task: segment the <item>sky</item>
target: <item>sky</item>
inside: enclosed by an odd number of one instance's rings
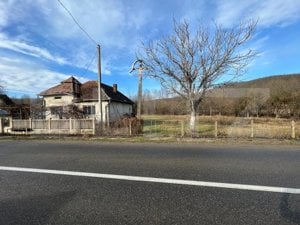
[[[57,84],[71,76],[75,76],[82,83],[89,80],[97,80],[97,43],[101,44],[102,82],[110,85],[117,83],[118,89],[128,96],[135,96],[137,92],[137,74],[128,73],[134,61],[141,42],[146,42],[159,39],[171,33],[174,18],[179,21],[185,20],[195,27],[199,24],[212,24],[216,22],[226,28],[234,27],[239,21],[258,20],[256,32],[254,37],[249,44],[250,48],[260,52],[248,67],[247,71],[241,79],[244,81],[267,76],[283,74],[300,73],[300,0],[163,0],[60,0],[71,13],[78,23],[90,36],[96,43],[89,38],[77,25],[68,13],[57,0],[0,0],[0,84],[10,97],[19,97],[26,96],[35,97],[41,92]],[[143,80],[143,89],[151,91],[160,89],[159,83],[152,79],[148,78]]]

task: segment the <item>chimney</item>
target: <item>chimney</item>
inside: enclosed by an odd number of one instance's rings
[[[113,92],[116,93],[117,93],[117,84],[113,84]]]

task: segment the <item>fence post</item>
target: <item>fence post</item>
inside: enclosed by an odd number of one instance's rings
[[[255,120],[251,119],[251,138],[254,138],[254,121]]]
[[[72,130],[72,120],[73,119],[69,118],[69,134],[71,134]]]
[[[184,137],[184,120],[181,120],[181,137]]]
[[[5,133],[3,132],[4,130],[2,125],[4,123],[2,122],[3,120],[1,117],[0,120],[0,134]]]
[[[48,123],[48,128],[50,134],[51,131],[51,118],[49,118]]]
[[[29,126],[30,120],[28,119],[29,120],[25,120],[25,135],[29,134],[28,133]]]
[[[295,122],[294,119],[291,123],[292,133],[291,137],[292,135],[292,139],[295,139],[296,138],[295,131]]]
[[[215,138],[219,137],[218,136],[218,121],[215,121]]]
[[[129,136],[132,136],[132,122],[129,118]]]
[[[29,129],[32,130],[33,130],[32,119],[33,118],[29,118]]]
[[[93,117],[92,122],[93,135],[95,135],[95,117]]]

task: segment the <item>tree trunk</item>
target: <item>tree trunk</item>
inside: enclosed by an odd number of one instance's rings
[[[196,129],[196,121],[197,111],[199,103],[195,101],[192,101],[190,104],[190,131],[192,135],[195,133]]]
[[[191,112],[190,119],[190,130],[191,134],[195,134],[194,133],[196,129],[196,111],[194,108]]]

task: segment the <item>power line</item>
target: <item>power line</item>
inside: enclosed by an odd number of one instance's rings
[[[57,0],[60,4],[71,17],[75,23],[84,33],[94,44],[98,45],[98,44],[88,33],[78,22],[67,7],[60,1],[62,0]]]
[[[86,67],[84,73],[81,75],[84,76],[85,75],[90,68],[90,67],[94,61],[96,57],[97,54],[95,53],[92,59],[89,64],[86,64]]]

